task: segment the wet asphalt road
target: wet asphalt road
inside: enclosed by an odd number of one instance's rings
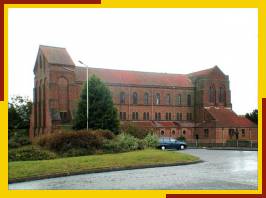
[[[189,165],[142,169],[90,174],[72,176],[49,179],[37,180],[35,181],[10,184],[8,189],[257,189],[257,151],[230,151],[216,150],[194,149],[189,149],[184,151],[178,151],[192,154],[200,157],[205,162],[196,164]]]

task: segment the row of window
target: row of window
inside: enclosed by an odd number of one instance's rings
[[[238,137],[238,133],[236,134],[234,133],[234,129],[229,129],[228,133],[231,139],[234,135],[237,135],[237,139]],[[204,137],[209,137],[209,129],[204,129]],[[245,129],[241,129],[241,133],[242,137],[245,137]]]
[[[165,120],[174,120],[173,116],[172,118],[172,113],[170,112],[166,112],[165,115]],[[139,120],[139,112],[132,112],[132,120]],[[154,117],[155,115],[154,119],[158,121],[162,120],[161,117],[161,112],[155,112]],[[150,120],[150,113],[148,112],[144,112],[143,115],[143,120]],[[125,120],[127,119],[126,112],[120,112],[120,120]],[[176,118],[175,120],[181,121],[183,120],[182,115],[182,113],[178,113],[180,112],[176,113]],[[192,113],[187,113],[186,116],[186,120],[191,120],[189,121],[193,120]]]
[[[165,135],[165,131],[163,130],[161,130],[160,133],[161,136],[164,136]],[[171,135],[173,135],[173,137],[176,133],[175,129],[174,131],[173,129],[171,132]],[[184,136],[186,135],[186,131],[184,129],[182,132],[183,137]]]
[[[161,97],[160,93],[156,93],[154,96],[154,104],[156,105],[160,105],[161,103]],[[132,97],[132,103],[135,104],[139,104],[139,98],[137,92],[133,92]],[[120,92],[120,104],[125,104],[126,100],[126,97],[125,92]],[[171,98],[171,94],[167,94],[165,98],[165,104],[167,105],[171,105],[172,103]],[[144,105],[148,105],[150,103],[149,100],[149,93],[145,92],[147,93],[144,93]],[[176,102],[175,100],[176,105],[181,105],[182,103],[182,99],[181,94],[176,96]],[[187,105],[190,106],[192,105],[192,99],[190,94],[188,94],[187,97]]]
[[[209,102],[214,103],[216,103],[216,89],[214,85],[213,85],[209,87]],[[224,103],[226,100],[226,92],[224,87],[219,87],[219,103]]]

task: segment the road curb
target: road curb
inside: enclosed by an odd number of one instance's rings
[[[36,176],[24,178],[19,178],[9,179],[8,182],[10,184],[22,182],[32,181],[37,180],[55,178],[69,176],[86,174],[99,173],[117,171],[129,170],[140,169],[151,168],[162,167],[175,166],[188,165],[200,163],[205,162],[202,160],[197,160],[195,161],[187,162],[183,162],[167,164],[161,164],[147,165],[132,167],[131,166],[119,168],[109,168],[99,169],[79,171],[80,172],[64,173],[54,174],[42,176]]]
[[[212,148],[205,148],[208,150],[227,150],[242,151],[258,151],[258,149],[256,148],[240,148],[242,147],[238,148],[232,147],[224,148],[220,147],[222,148],[218,147],[214,148],[216,147]]]

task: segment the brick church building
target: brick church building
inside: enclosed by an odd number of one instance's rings
[[[229,77],[222,72],[218,66],[208,69],[187,74],[175,74],[147,72],[94,68],[89,68],[89,76],[94,74],[98,77],[108,86],[111,91],[114,103],[118,111],[121,123],[130,122],[138,126],[152,128],[159,136],[174,137],[185,136],[188,142],[192,142],[199,138],[203,142],[225,143],[228,140],[233,139],[257,141],[257,125],[242,116],[238,116],[232,109]],[[43,134],[52,133],[71,125],[80,96],[81,91],[86,80],[86,67],[79,67],[75,65],[65,48],[45,46],[40,45],[34,68],[34,91],[33,108],[31,120],[30,137],[33,138]]]

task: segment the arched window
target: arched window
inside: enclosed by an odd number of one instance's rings
[[[172,135],[175,135],[175,130],[172,130]]]
[[[62,123],[65,123],[69,121],[69,113],[68,115],[69,109],[69,102],[68,104],[69,99],[68,80],[66,78],[62,77],[61,76],[58,80],[58,100],[59,108],[60,118]]]
[[[215,103],[216,101],[216,90],[214,85],[213,85],[209,87],[209,102],[211,103]]]
[[[42,68],[42,63],[43,65],[42,60],[42,56],[40,55],[39,59],[39,63],[41,70]]]
[[[225,89],[224,87],[220,87],[219,90],[219,101],[220,103],[224,103],[226,98],[226,94]]]
[[[46,128],[46,79],[44,79],[43,88],[43,127]]]
[[[181,105],[181,95],[179,95],[181,94],[177,95],[176,100],[176,105]]]
[[[187,105],[190,106],[191,106],[191,95],[189,93],[187,96]]]
[[[171,96],[172,95],[168,94],[166,96],[166,105],[170,105],[171,103]]]
[[[125,104],[125,93],[124,92],[120,92],[120,104]]]
[[[149,94],[146,92],[144,95],[144,104],[147,105],[148,105],[149,101]]]
[[[162,129],[161,133],[162,137],[164,135],[164,131]]]
[[[158,93],[156,93],[155,100],[155,104],[158,105],[160,104],[160,94]]]
[[[133,95],[133,104],[137,104],[138,102],[138,96],[136,92],[134,92]]]

